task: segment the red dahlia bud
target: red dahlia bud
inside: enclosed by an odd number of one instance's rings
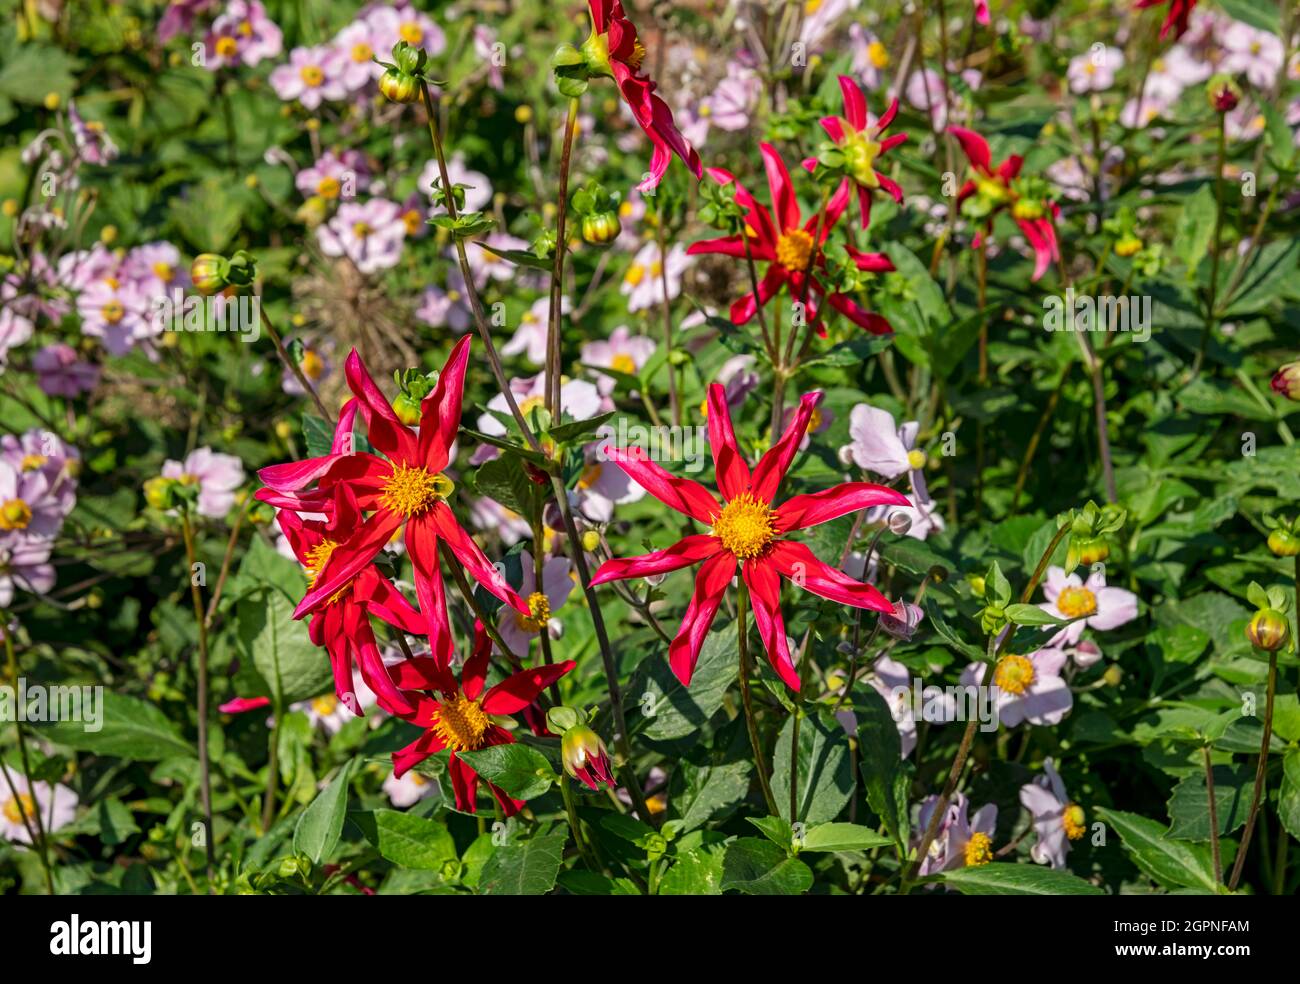
[[[1290,626],[1286,614],[1271,607],[1257,611],[1248,624],[1246,631],[1247,638],[1256,647],[1267,652],[1276,652],[1287,645],[1290,635]]]
[[[1270,384],[1273,391],[1291,400],[1300,402],[1300,360],[1285,365],[1278,369],[1272,378]]]
[[[212,253],[198,254],[191,265],[191,279],[196,289],[206,297],[215,294],[226,287],[226,273],[227,263],[225,257]]]
[[[579,723],[564,732],[561,746],[563,765],[568,775],[582,782],[592,790],[597,790],[602,783],[612,789],[615,785],[611,763],[606,747],[598,735],[585,725]]]

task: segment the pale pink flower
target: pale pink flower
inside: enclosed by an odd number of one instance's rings
[[[1076,646],[1086,627],[1101,631],[1116,628],[1136,619],[1138,615],[1137,596],[1126,589],[1106,586],[1105,574],[1099,570],[1090,574],[1085,582],[1077,573],[1066,575],[1062,567],[1052,566],[1048,570],[1043,589],[1047,601],[1039,605],[1044,611],[1063,619],[1075,619],[1051,636],[1048,645],[1063,647]]]
[[[295,47],[290,53],[290,62],[279,66],[270,73],[270,83],[277,96],[284,101],[298,100],[307,110],[316,110],[324,100],[342,100],[347,92],[342,76],[345,66],[342,55],[334,48],[327,46]]]
[[[347,256],[362,274],[372,274],[395,267],[399,261],[407,231],[400,207],[394,202],[380,198],[372,198],[364,203],[344,202],[328,222],[317,228],[318,241],[324,254],[332,257]]]
[[[209,447],[199,447],[189,454],[183,462],[168,459],[161,470],[162,477],[198,484],[199,492],[197,510],[203,516],[222,520],[235,504],[237,491],[246,478],[240,458],[231,455],[214,452]]]

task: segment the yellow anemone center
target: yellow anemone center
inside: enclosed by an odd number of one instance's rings
[[[0,505],[0,530],[26,529],[32,519],[32,511],[27,502],[20,498],[13,498]]]
[[[216,40],[215,46],[215,50],[218,55],[224,58],[232,57],[237,53],[238,47],[236,40],[228,36],[222,36]]]
[[[1057,599],[1057,608],[1068,618],[1077,618],[1092,615],[1097,612],[1096,598],[1093,592],[1087,588],[1080,586],[1076,587],[1072,586],[1062,590]]]
[[[300,77],[305,84],[313,88],[321,86],[324,81],[324,73],[320,67],[313,65],[307,65],[300,69]]]
[[[351,49],[350,55],[353,62],[359,63],[363,63],[371,61],[374,55],[373,48],[367,43],[362,42],[354,45]]]
[[[458,694],[439,705],[432,728],[433,732],[442,739],[444,745],[454,751],[474,750],[481,746],[484,735],[491,721],[478,702]]]
[[[338,707],[338,700],[336,696],[332,694],[327,694],[316,698],[311,701],[311,708],[320,716],[327,717],[335,713]]]
[[[988,864],[993,858],[991,838],[987,834],[980,832],[974,832],[964,848],[964,857],[966,866],[970,867]]]
[[[776,253],[777,261],[787,269],[801,271],[807,268],[811,257],[813,240],[812,235],[803,229],[793,228],[781,235],[776,247]]]
[[[410,45],[417,46],[421,44],[423,39],[423,30],[416,22],[406,22],[401,25],[399,32],[400,38],[405,41]]]
[[[626,272],[624,278],[625,282],[634,287],[640,284],[644,278],[646,273],[646,268],[643,264],[637,263],[633,263]]]
[[[313,588],[330,557],[338,545],[335,541],[325,539],[308,551],[304,569],[309,581],[309,588]]]
[[[48,462],[48,457],[42,454],[34,453],[25,455],[21,460],[20,465],[21,471],[26,472],[36,470],[45,466]]]
[[[1086,832],[1085,819],[1085,812],[1082,807],[1074,803],[1069,803],[1063,812],[1063,826],[1068,838],[1072,840],[1079,840]]]
[[[925,453],[917,449],[913,449],[908,452],[907,459],[909,467],[913,470],[921,470],[925,465],[927,460]]]
[[[749,493],[743,493],[727,503],[713,521],[713,533],[722,543],[725,548],[740,560],[752,559],[762,554],[776,536],[772,512],[769,506]]]
[[[309,379],[314,381],[319,379],[324,371],[324,363],[322,359],[315,351],[308,349],[303,354],[300,365],[304,373]]]
[[[615,370],[627,374],[636,374],[637,368],[634,360],[631,355],[624,353],[619,353],[611,359],[610,367]]]
[[[365,239],[373,232],[373,228],[366,222],[362,221],[358,221],[353,224],[353,232],[355,237],[359,239]]]
[[[401,515],[409,517],[423,514],[438,500],[447,498],[454,489],[454,483],[442,474],[430,473],[426,468],[398,465],[385,483],[379,499],[381,505]]]
[[[877,40],[872,42],[868,45],[867,52],[867,56],[872,65],[877,69],[884,69],[889,63],[889,55],[887,50],[883,43]]]
[[[998,662],[994,677],[995,684],[1002,690],[1017,695],[1023,695],[1036,678],[1033,664],[1028,658],[1018,655],[1006,655]]]
[[[549,623],[551,612],[548,598],[542,592],[534,592],[527,598],[531,614],[525,615],[516,611],[515,616],[517,625],[522,629],[529,632],[538,632]]]
[[[25,817],[29,819],[34,817],[36,812],[34,798],[28,793],[19,793],[16,798],[12,798],[6,801],[3,808],[3,815],[10,823],[22,823]]]
[[[338,197],[341,191],[341,183],[335,178],[331,176],[325,176],[317,183],[317,194],[321,197],[327,199],[334,199]]]
[[[419,232],[423,223],[419,211],[415,209],[410,209],[402,214],[402,219],[407,235],[414,236]]]
[[[577,487],[584,490],[589,489],[598,481],[602,473],[603,468],[600,462],[594,462],[585,468],[578,480]]]
[[[174,270],[171,264],[161,261],[152,265],[152,270],[157,277],[163,281],[171,281],[174,275]]]
[[[114,300],[110,300],[102,306],[101,313],[104,320],[110,323],[118,323],[124,316],[124,308],[120,301]]]

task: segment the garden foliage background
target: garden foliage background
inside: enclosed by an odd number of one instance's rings
[[[356,4],[347,0],[0,0],[0,595],[6,656],[0,703],[0,881],[6,892],[249,893],[1294,893],[1300,874],[1300,740],[1295,615],[1300,586],[1296,210],[1300,64],[1294,8],[1265,0],[782,2]],[[1070,302],[1123,296],[1134,304],[1093,331],[1069,331]],[[84,687],[81,720],[53,720],[25,698]],[[194,330],[216,311],[239,330]],[[684,544],[637,567],[622,558]],[[620,449],[652,440],[649,464]]]

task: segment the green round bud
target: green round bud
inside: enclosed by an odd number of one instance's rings
[[[1270,653],[1278,651],[1286,646],[1290,637],[1290,628],[1289,621],[1284,613],[1272,608],[1258,610],[1248,624],[1246,631],[1247,639],[1257,648]]]

